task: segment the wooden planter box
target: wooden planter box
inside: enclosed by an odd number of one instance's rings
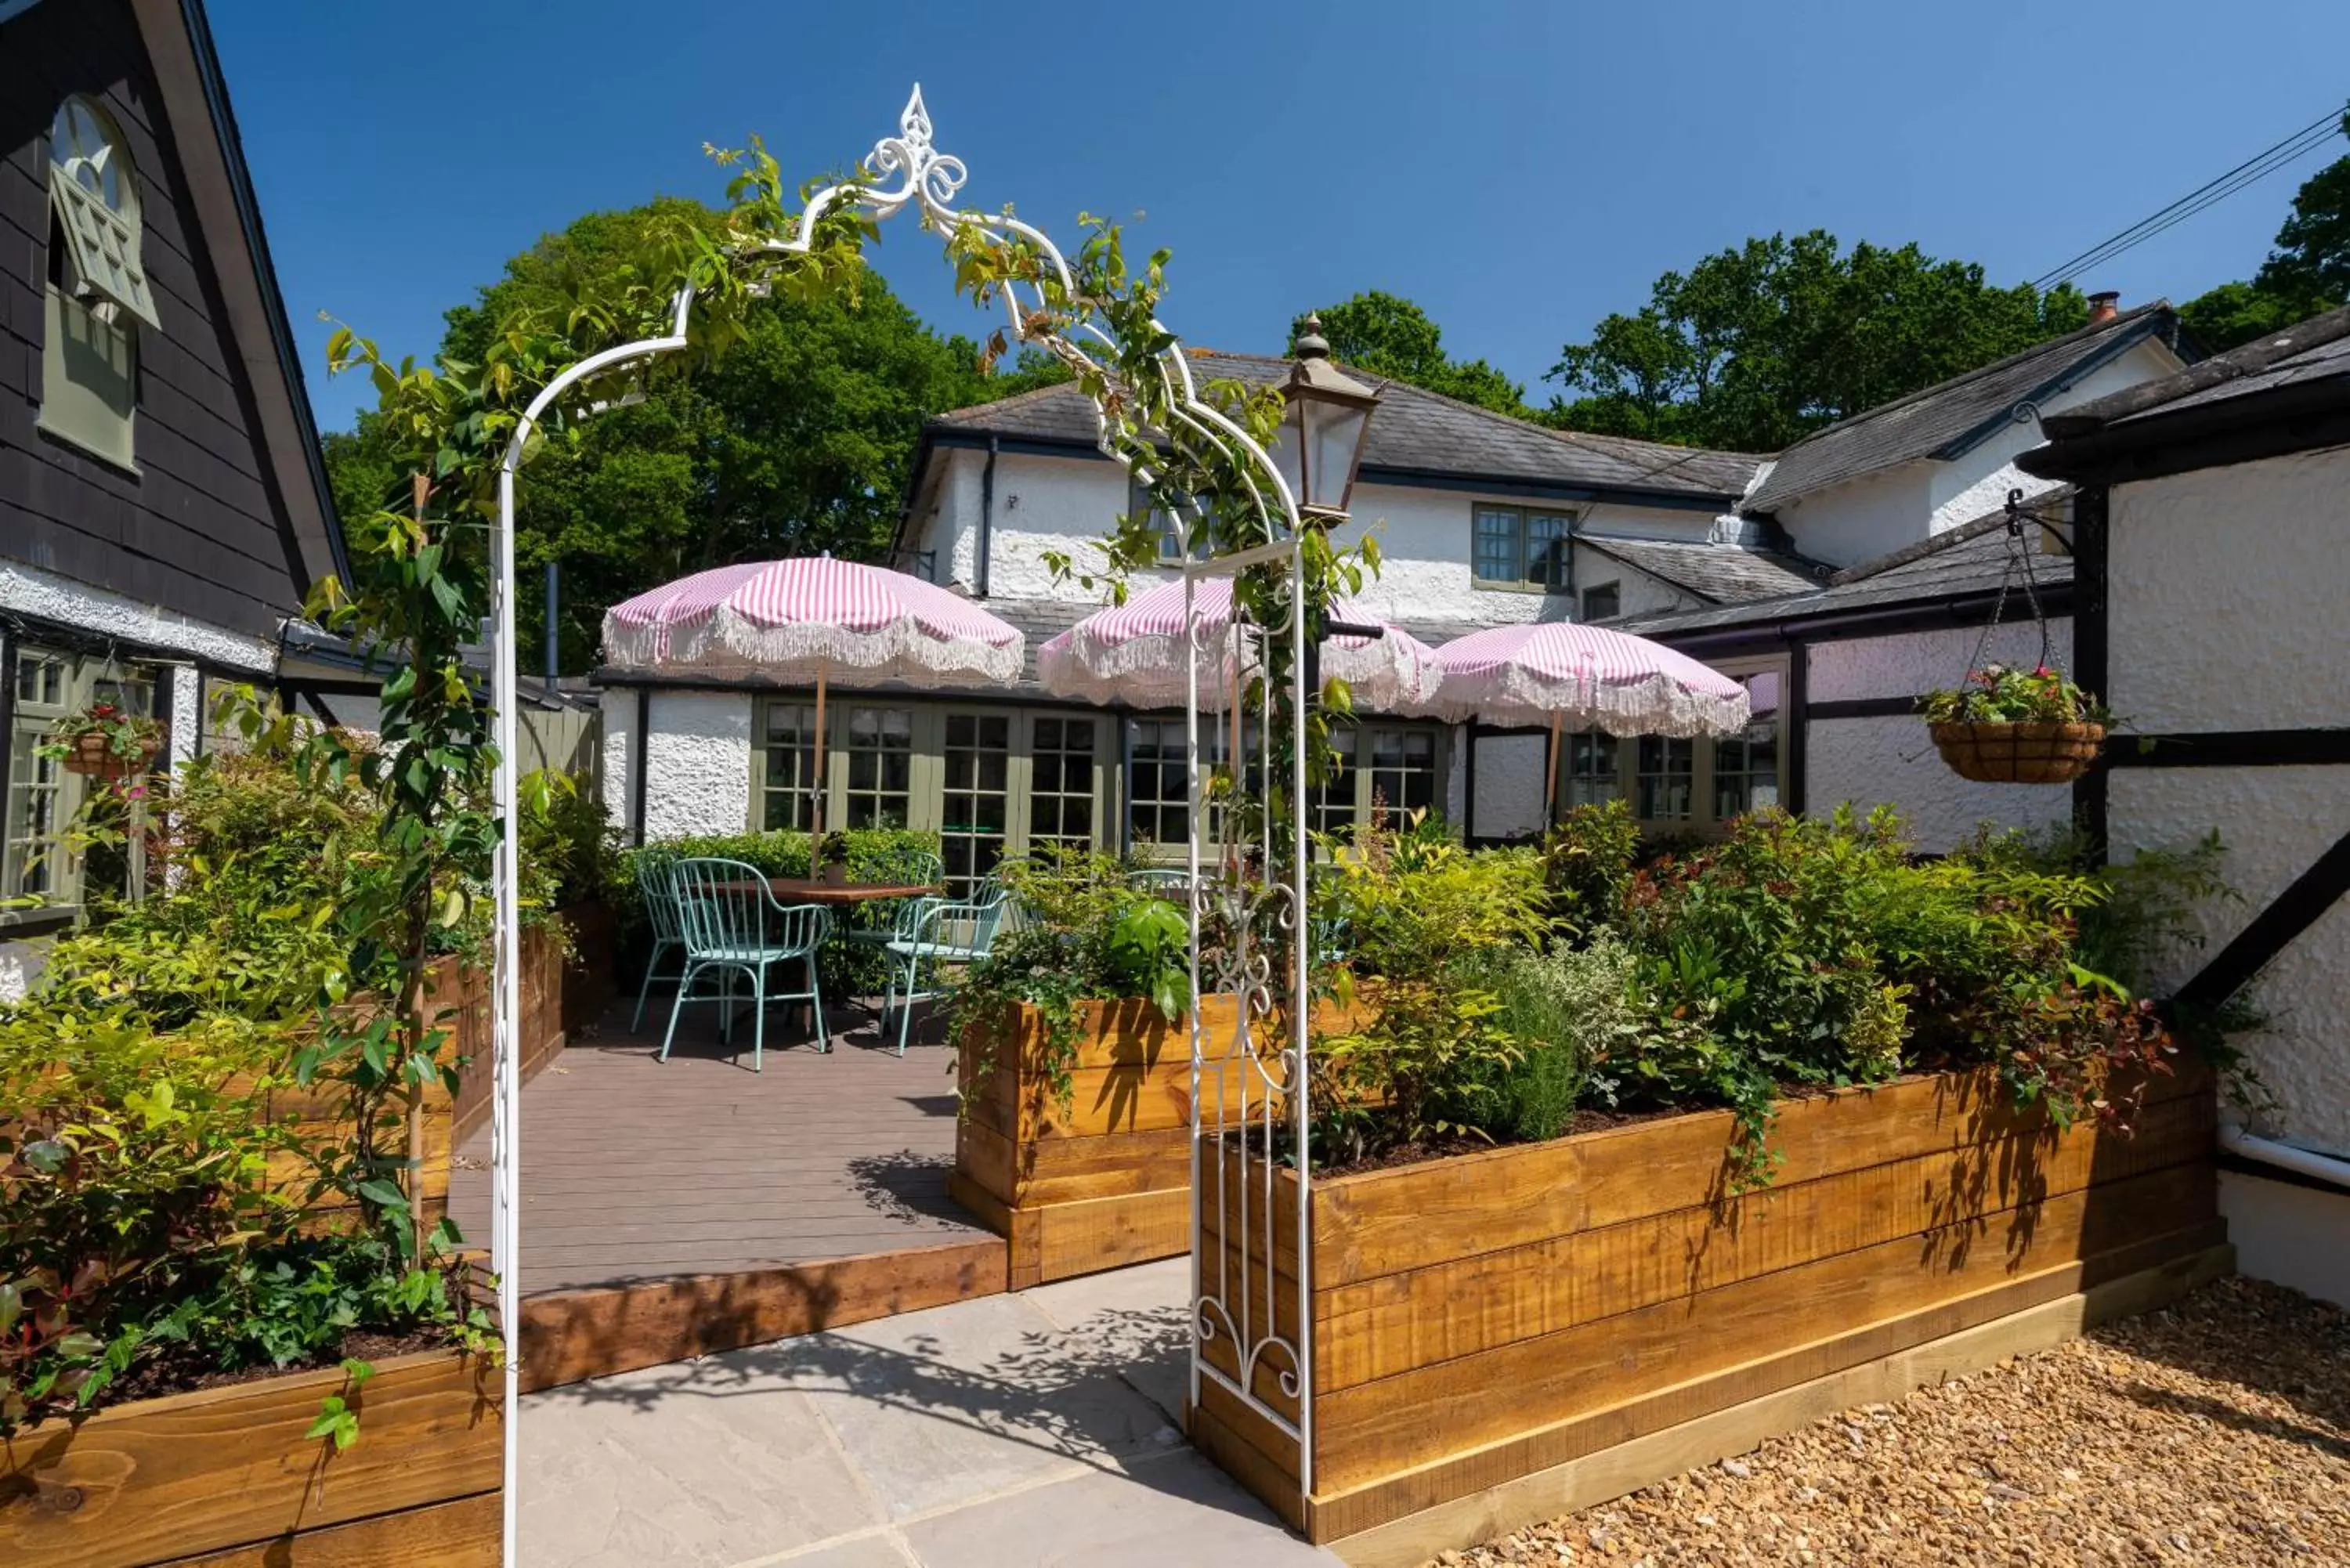
[[[971,1103],[958,1127],[956,1168],[948,1183],[951,1195],[1009,1242],[1009,1289],[1021,1290],[1040,1282],[1186,1253],[1191,1246],[1191,1047],[1189,1021],[1170,1025],[1151,1002],[1133,1001],[1080,1002],[1081,1034],[1071,1109],[1064,1114],[1043,1071],[1044,1022],[1035,1010],[1023,1005],[1012,1024],[1016,1055],[1003,1054],[979,1093],[971,1095],[982,1042],[974,1030],[962,1043],[958,1078]],[[1220,1060],[1230,1049],[1234,1031],[1232,1001],[1216,997],[1204,1009],[1208,1055]]]
[[[599,1013],[611,998],[611,916],[603,906],[592,903],[558,911],[572,933],[576,955],[567,961],[557,933],[542,925],[524,929],[520,951],[522,1079],[526,1082],[546,1067],[566,1046],[571,1030]],[[454,1096],[437,1084],[428,1087],[425,1101],[423,1189],[425,1214],[436,1220],[446,1212],[452,1152],[488,1121],[493,1096],[491,974],[446,957],[434,963],[427,981],[428,1005],[448,1012],[442,1023],[454,1032],[453,1054],[468,1060]],[[330,1085],[307,1089],[288,1085],[271,1094],[268,1113],[274,1119],[292,1118],[313,1138],[347,1141],[353,1136],[339,1090]],[[273,1158],[272,1182],[287,1189],[308,1179],[309,1166],[296,1157]],[[382,1002],[369,996],[353,1003],[357,1019],[370,1018]],[[312,1212],[330,1223],[342,1210],[329,1202]]]
[[[2208,1076],[2156,1077],[2130,1138],[2082,1125],[2061,1134],[1981,1073],[1929,1076],[1786,1104],[1770,1141],[1785,1158],[1768,1188],[1732,1198],[1723,1177],[1734,1125],[1728,1112],[1696,1113],[1315,1183],[1312,1190],[1312,1494],[1301,1490],[1298,1443],[1207,1376],[1189,1421],[1195,1441],[1315,1542],[1350,1538],[1350,1563],[1410,1562],[1637,1489],[1827,1414],[2070,1336],[2088,1319],[2141,1311],[2232,1265],[2216,1209],[2214,1095]],[[1270,1238],[1280,1289],[1252,1303],[1255,1324],[1270,1311],[1295,1344],[1297,1192],[1293,1174],[1277,1170],[1268,1203],[1261,1164],[1238,1182],[1228,1149],[1201,1169],[1202,1279],[1241,1278],[1242,1231],[1261,1280]],[[1256,1389],[1295,1422],[1295,1404],[1261,1366]],[[1208,1346],[1234,1377],[1228,1339]]]
[[[47,1421],[0,1445],[0,1561],[15,1568],[135,1568],[155,1564],[393,1564],[495,1565],[500,1558],[502,1463],[501,1374],[451,1351],[387,1360],[352,1401],[361,1416],[359,1440],[339,1454],[324,1439],[304,1438],[326,1396],[345,1390],[340,1370],[304,1373],[106,1408],[78,1424]]]

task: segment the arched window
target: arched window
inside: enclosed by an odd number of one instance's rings
[[[67,99],[54,119],[50,145],[50,191],[73,273],[72,293],[109,302],[151,327],[159,323],[140,255],[140,223],[136,176],[120,132],[106,113],[85,98]]]
[[[139,396],[139,326],[160,326],[140,254],[141,231],[137,178],[119,127],[93,102],[76,96],[59,107],[51,131],[49,180],[51,222],[38,427],[46,433],[120,468],[136,472],[136,417]]]

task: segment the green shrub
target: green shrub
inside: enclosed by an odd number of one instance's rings
[[[1190,922],[1182,908],[1164,896],[1135,885],[1134,875],[1145,863],[1089,849],[1040,845],[1025,860],[1005,862],[1002,877],[1014,909],[988,959],[972,966],[948,1011],[950,1038],[962,1039],[970,1020],[1000,1016],[1006,1008],[1024,1003],[1036,1008],[1044,1022],[1043,1075],[1066,1107],[1073,1090],[1078,1002],[1134,997],[1150,999],[1171,1023],[1190,1003]],[[991,1052],[982,1052],[962,1088],[967,1100],[1003,1064]],[[1202,940],[1211,961],[1219,939],[1212,910]]]
[[[1601,804],[1576,806],[1568,811],[1546,836],[1542,851],[1550,914],[1567,929],[1584,933],[1617,918],[1640,853],[1640,832],[1627,802],[1619,798]]]
[[[1490,1026],[1515,1044],[1515,1055],[1490,1078],[1464,1085],[1456,1101],[1458,1119],[1498,1139],[1541,1142],[1566,1132],[1582,1106],[1612,1101],[1611,1064],[1638,1051],[1653,1023],[1638,992],[1634,957],[1613,932],[1603,929],[1585,948],[1557,946],[1546,952],[1508,950],[1495,959],[1482,982],[1497,999]]]
[[[1357,1005],[1355,1028],[1317,1038],[1311,1094],[1316,1142],[1360,1158],[1429,1139],[1487,1131],[1458,1117],[1458,1106],[1474,1085],[1492,1082],[1520,1062],[1520,1044],[1493,1022],[1502,1003],[1492,981],[1498,961],[1543,939],[1544,863],[1531,849],[1507,848],[1472,854],[1456,843],[1419,833],[1391,834],[1375,823],[1365,826],[1314,882],[1313,928],[1341,959],[1322,966],[1317,985],[1345,1005]]]

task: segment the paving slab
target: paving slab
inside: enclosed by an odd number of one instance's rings
[[[884,1512],[807,1396],[786,1387],[744,1384],[723,1389],[698,1387],[659,1368],[554,1390],[525,1399],[521,1428],[524,1482],[519,1522],[525,1563],[601,1568],[656,1563],[732,1565],[775,1550],[779,1543],[832,1538],[879,1522]]]
[[[1180,1261],[940,1308],[542,1392],[522,1404],[524,1563],[533,1567],[677,1564],[733,1568],[987,1568],[991,1565],[1081,1563],[1107,1568],[1337,1563],[1290,1535],[1265,1509],[1185,1443],[1176,1425],[1186,1375],[1182,1326],[1189,1266]]]
[[[1077,1335],[1107,1340],[1116,1345],[1120,1375],[1180,1425],[1189,1389],[1189,1305],[1191,1264],[1188,1256],[1077,1278],[1031,1289],[1023,1296],[1063,1330]]]
[[[893,1519],[902,1519],[995,1494],[1052,1476],[1116,1469],[1164,1453],[1183,1441],[1173,1421],[1120,1376],[1127,1345],[1121,1335],[1069,1334],[1020,1295],[1003,1295],[883,1319],[827,1335],[826,1371],[840,1376],[843,1386],[811,1392],[850,1459],[867,1478]]]
[[[1188,1450],[1123,1474],[1092,1474],[908,1524],[902,1532],[923,1568],[1284,1568],[1285,1564],[1330,1566],[1339,1560],[1286,1533],[1268,1511],[1202,1456]]]

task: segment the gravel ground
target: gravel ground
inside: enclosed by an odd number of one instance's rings
[[[2204,1289],[2171,1309],[2102,1328],[2084,1339],[1913,1395],[1899,1405],[1868,1405],[1767,1442],[1750,1453],[1481,1547],[1432,1560],[1447,1568],[1506,1564],[1763,1564],[2034,1565],[2116,1568],[2181,1564],[2350,1566],[2350,1315],[2270,1284],[2230,1279]]]

